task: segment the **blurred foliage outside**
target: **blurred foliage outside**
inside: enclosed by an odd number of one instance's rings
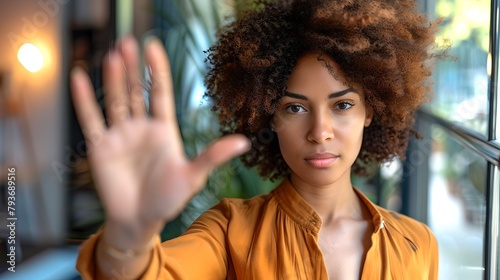
[[[445,18],[445,20],[436,39],[438,43],[445,43],[451,40],[453,45],[457,45],[464,41],[471,41],[485,52],[489,52],[489,38],[490,10],[491,2],[487,0],[462,1],[458,0],[437,0],[435,8],[436,16]]]
[[[438,47],[448,48],[449,53],[454,59],[439,62],[435,69],[434,82],[435,95],[431,104],[430,108],[434,114],[473,130],[486,136],[488,121],[488,108],[489,76],[491,71],[490,40],[490,18],[491,0],[472,0],[468,1],[454,0],[436,0],[435,7],[431,1],[431,7],[436,16],[444,18],[436,39]]]

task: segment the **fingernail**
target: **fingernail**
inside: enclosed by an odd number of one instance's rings
[[[144,45],[146,46],[154,42],[162,43],[161,42],[161,41],[157,36],[151,35],[147,35],[149,36],[145,37],[144,41]]]
[[[246,152],[250,150],[252,146],[251,141],[246,137],[245,136],[244,141],[242,141],[240,146],[237,148],[242,152]]]
[[[87,74],[86,73],[80,66],[76,66],[72,68],[71,72],[71,76],[75,76]]]
[[[110,48],[110,50],[108,52],[108,57],[111,58],[115,58],[117,56],[117,52],[115,48]]]
[[[118,62],[119,55],[117,50],[113,48],[111,49],[110,49],[107,55],[108,64],[109,63],[116,63],[117,60]]]
[[[136,42],[135,38],[131,35],[124,35],[124,36],[120,38],[118,45],[121,50],[123,51],[125,47],[126,48],[135,47],[136,43]]]
[[[123,36],[119,38],[118,42],[118,46],[119,45],[124,42],[126,41],[133,40],[134,38],[133,36],[129,34],[127,34],[123,35]]]

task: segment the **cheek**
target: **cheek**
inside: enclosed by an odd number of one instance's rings
[[[273,118],[271,123],[273,127],[276,132],[287,133],[289,132],[287,132],[291,127],[291,126],[295,127],[298,123],[296,119],[298,119],[292,117],[285,114],[282,114],[276,113]]]
[[[339,122],[337,126],[333,128],[335,133],[336,130],[337,134],[339,134],[343,135],[347,137],[355,138],[360,136],[363,132],[364,128],[364,121],[360,120],[355,120],[357,121],[353,121]]]
[[[277,134],[279,145],[280,150],[283,158],[284,158],[288,165],[293,165],[294,158],[300,157],[300,153],[304,148],[305,143],[302,141],[303,137],[300,130],[291,129],[287,129],[278,132]]]
[[[364,128],[365,128],[364,124],[365,120],[363,119],[359,119],[353,122],[347,122],[339,125],[334,131],[335,137],[339,140],[343,140],[346,145],[355,146],[360,146],[363,138]]]
[[[278,140],[280,148],[281,151],[283,155],[288,154],[292,151],[297,148],[299,135],[299,132],[295,133],[292,133],[292,131],[286,130],[277,133]]]

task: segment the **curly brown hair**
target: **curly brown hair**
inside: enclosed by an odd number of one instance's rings
[[[285,92],[287,80],[299,58],[309,53],[328,56],[338,63],[345,73],[347,84],[363,94],[366,104],[374,110],[374,122],[365,129],[362,147],[352,171],[359,175],[368,175],[370,165],[379,164],[396,156],[403,158],[409,138],[413,133],[414,114],[420,104],[428,100],[431,90],[428,78],[431,74],[430,60],[437,55],[430,52],[439,20],[431,21],[416,11],[416,3],[412,0],[295,0],[268,4],[262,10],[249,12],[237,21],[224,27],[221,31],[218,42],[208,50],[209,71],[206,80],[207,89],[206,96],[213,101],[213,110],[218,114],[223,133],[242,133],[251,139],[253,146],[251,150],[242,156],[242,161],[249,167],[256,166],[261,176],[274,180],[288,175],[290,171],[281,155],[277,138],[270,128],[270,122],[275,112],[278,102]]]

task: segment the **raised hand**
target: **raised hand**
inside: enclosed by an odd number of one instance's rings
[[[138,45],[132,37],[125,37],[118,45],[117,49],[110,51],[104,61],[105,104],[108,126],[97,102],[88,76],[79,68],[72,72],[72,90],[74,106],[85,137],[92,176],[107,214],[107,226],[114,227],[116,233],[120,227],[134,231],[132,235],[147,239],[152,229],[158,231],[163,223],[176,217],[194,195],[202,188],[210,170],[249,149],[249,142],[243,135],[234,135],[223,137],[194,159],[188,159],[183,150],[183,145],[178,128],[173,97],[173,88],[168,58],[160,41],[156,39],[151,40],[145,47],[145,59],[151,70],[151,117],[146,115],[142,93],[143,85],[139,70]]]

